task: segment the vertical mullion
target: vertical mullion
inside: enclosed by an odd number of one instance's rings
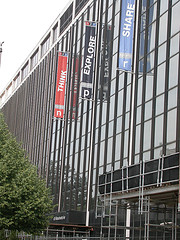
[[[140,146],[140,160],[143,160],[143,154],[144,148],[143,150],[144,136],[144,126],[145,108],[145,104],[146,86],[146,79],[147,71],[146,73],[147,61],[147,54],[148,36],[148,26],[149,20],[148,22],[149,16],[149,1],[147,1],[146,10],[146,21],[145,30],[145,35],[144,54],[144,58],[143,75],[143,79],[142,96],[142,106],[141,123],[141,129]]]
[[[84,101],[81,101],[81,108],[80,115],[81,113],[80,120],[79,126],[80,124],[79,140],[78,157],[77,172],[77,176],[79,176],[80,172],[80,167],[81,161],[80,163],[81,157],[81,143],[82,137],[81,139],[82,133],[82,129],[83,119],[82,117],[83,113]],[[79,57],[81,63],[82,55],[82,50],[83,34],[84,17],[84,14],[82,14],[81,27],[80,45],[80,52]],[[79,201],[78,197],[79,191],[78,193],[79,189],[79,178],[77,178],[76,189],[77,189],[76,193],[75,202],[76,209],[77,208],[78,202]],[[78,77],[80,80],[81,68],[81,64],[79,64],[78,73]],[[78,102],[78,97],[77,100]]]
[[[70,99],[71,97],[71,76],[72,66],[73,50],[74,32],[74,25],[72,25],[70,33],[70,37],[69,46],[70,52],[68,70],[68,78],[66,96],[66,103],[67,113],[65,117],[65,122],[66,120],[69,130],[68,128],[67,145],[68,150],[67,153],[67,166],[63,166],[66,167],[66,171],[65,188],[65,197],[66,199],[66,195],[67,191],[72,191],[71,185],[70,184],[70,189],[67,189],[67,188],[69,185],[68,179],[70,170],[72,175],[73,169],[69,169],[70,150],[71,143],[71,139],[72,121],[72,111],[69,112],[69,110],[71,107],[71,103],[72,99]]]
[[[154,146],[155,128],[155,122],[156,104],[156,98],[157,80],[157,73],[158,55],[158,50],[159,32],[159,21],[160,7],[160,3],[161,2],[157,1],[157,14],[156,25],[155,42],[155,48],[154,65],[154,72],[153,89],[153,97],[152,114],[152,123],[151,140],[151,151],[150,158],[153,159],[154,157]]]
[[[77,52],[77,45],[78,27],[78,21],[76,21],[75,41],[74,52],[74,56],[72,56],[73,66],[72,77],[71,88],[70,99],[71,97],[70,108],[70,120],[71,118],[72,119],[73,105],[74,99],[74,85],[76,76],[75,75],[76,64]],[[73,181],[75,174],[74,170],[75,160],[75,148],[76,134],[77,118],[75,115],[74,129],[74,134],[73,143],[70,144],[73,144],[72,161],[72,168],[71,177],[71,181],[70,202],[70,209],[73,208],[74,202],[75,204],[73,197]],[[72,120],[71,120],[71,125],[72,124]],[[78,97],[76,97],[76,101],[77,99]],[[72,44],[73,45],[73,42],[72,40]],[[72,47],[73,50],[73,47],[72,45]],[[76,115],[77,113],[74,114]],[[76,95],[78,96],[78,94]],[[71,141],[71,138],[70,139]]]

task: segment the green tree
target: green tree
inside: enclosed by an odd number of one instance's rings
[[[0,112],[0,229],[2,233],[6,229],[11,230],[11,232],[18,232],[23,231],[27,233],[34,234],[38,234],[47,227],[48,223],[48,215],[52,209],[52,200],[50,197],[50,191],[46,187],[45,181],[38,177],[36,168],[29,161],[27,157],[25,157],[25,152],[20,145],[12,135],[9,131],[7,126],[4,120],[3,114]]]

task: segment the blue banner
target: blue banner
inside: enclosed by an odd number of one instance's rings
[[[85,42],[84,55],[83,74],[81,85],[81,94],[82,98],[92,99],[93,89],[93,77],[94,61],[96,45],[96,24],[97,23],[93,22],[86,21],[86,25]]]
[[[135,5],[135,0],[122,0],[121,17],[120,35],[119,54],[119,65],[118,63],[119,69],[121,69],[127,71],[131,71],[132,69],[132,60],[133,40],[133,33],[134,25]]]

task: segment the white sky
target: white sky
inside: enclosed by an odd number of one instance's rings
[[[34,48],[51,25],[61,12],[66,5],[68,4],[69,0],[32,0],[28,1],[22,0],[2,0],[0,6],[0,42],[4,42],[3,46],[3,50],[1,59],[0,74],[0,94],[12,79],[18,69]]]

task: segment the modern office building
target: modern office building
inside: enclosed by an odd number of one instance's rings
[[[53,200],[55,205],[54,212],[54,217],[49,226],[49,230],[47,234],[52,235],[58,229],[60,236],[89,234],[93,236],[117,239],[180,239],[180,194],[179,190],[180,112],[180,53],[180,0],[72,0],[54,22],[38,44],[24,62],[0,97],[1,108],[11,132],[16,136],[17,140],[22,142],[31,162],[37,166],[39,175],[45,178],[48,186],[52,189]]]

